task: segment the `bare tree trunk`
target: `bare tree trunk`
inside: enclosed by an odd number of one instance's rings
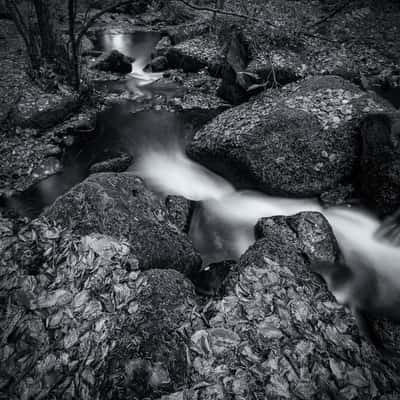
[[[33,2],[35,9],[39,30],[41,45],[41,56],[49,60],[53,59],[56,55],[57,49],[57,35],[54,28],[53,23],[53,17],[51,14],[51,1],[47,0],[33,0]]]
[[[57,30],[54,8],[55,6],[53,0],[26,0],[33,5],[34,17],[40,32],[36,32],[31,22],[32,14],[24,15],[18,5],[16,0],[4,0],[6,6],[9,11],[18,30],[25,43],[31,66],[31,71],[37,71],[44,62],[48,62],[64,73],[66,73],[71,84],[78,90],[80,85],[80,51],[82,39],[87,31],[100,16],[107,12],[110,12],[121,6],[132,3],[135,0],[128,0],[116,1],[113,5],[105,7],[90,17],[78,32],[76,30],[77,0],[69,0],[65,2],[68,8],[68,21],[69,41],[68,46],[63,42],[61,33]]]
[[[32,69],[37,69],[40,65],[40,48],[38,44],[33,36],[29,31],[28,26],[21,13],[15,0],[5,0],[5,5],[10,13],[13,20],[25,44]]]
[[[74,87],[78,90],[80,86],[80,55],[79,53],[80,43],[76,41],[75,36],[75,31],[76,9],[77,7],[76,0],[68,0],[68,11],[69,29],[70,43],[71,47],[70,51],[71,63],[71,72],[72,83]]]

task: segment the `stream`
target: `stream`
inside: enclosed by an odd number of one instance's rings
[[[189,233],[195,247],[201,254],[205,265],[229,259],[238,259],[254,241],[254,226],[259,218],[277,215],[289,215],[304,211],[317,211],[323,213],[332,226],[346,261],[350,266],[359,267],[359,254],[366,264],[400,284],[400,249],[376,238],[375,233],[381,223],[376,217],[364,210],[351,207],[339,207],[323,209],[315,199],[291,199],[274,197],[255,191],[237,191],[228,181],[189,159],[185,153],[185,147],[197,129],[211,119],[207,113],[193,112],[144,111],[134,112],[135,104],[127,102],[115,106],[99,115],[94,136],[67,151],[62,160],[64,167],[61,172],[41,181],[21,194],[10,199],[8,206],[23,215],[36,216],[59,196],[88,176],[90,165],[112,154],[127,153],[133,157],[133,163],[129,170],[144,179],[149,186],[163,196],[179,195],[198,202],[192,220]],[[116,49],[135,58],[132,71],[125,82],[111,83],[116,91],[119,85],[144,93],[150,93],[148,89],[162,75],[144,72],[152,51],[160,36],[148,33],[129,35],[106,35],[96,44],[105,50]]]

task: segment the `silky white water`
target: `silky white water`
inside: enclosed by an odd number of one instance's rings
[[[377,218],[363,210],[352,207],[336,207],[324,210],[314,199],[292,199],[275,197],[253,191],[237,191],[224,179],[189,159],[179,147],[178,145],[167,151],[160,148],[143,153],[135,167],[135,173],[144,178],[148,184],[165,194],[181,195],[189,199],[201,201],[192,219],[190,234],[195,246],[201,254],[205,263],[220,261],[224,259],[239,258],[254,241],[254,227],[258,219],[277,215],[291,215],[303,211],[317,211],[325,215],[331,225],[347,263],[356,268],[360,257],[372,268],[400,284],[400,248],[378,238],[374,235],[380,224]]]

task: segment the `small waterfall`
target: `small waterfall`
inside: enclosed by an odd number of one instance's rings
[[[132,63],[132,70],[126,83],[126,85],[129,91],[139,96],[146,94],[141,88],[150,85],[160,79],[164,75],[161,73],[145,72],[144,70],[149,60],[145,57],[141,57]]]

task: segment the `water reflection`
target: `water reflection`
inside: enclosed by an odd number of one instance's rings
[[[6,205],[22,215],[33,217],[37,216],[44,208],[52,203],[58,197],[88,176],[90,166],[97,162],[103,161],[121,153],[126,153],[132,156],[134,162],[142,159],[143,154],[158,153],[162,150],[174,154],[177,150],[181,151],[192,137],[195,131],[213,116],[200,112],[186,112],[178,113],[160,110],[136,111],[137,105],[131,102],[115,105],[106,111],[98,115],[95,132],[90,135],[80,136],[80,141],[68,149],[62,158],[63,169],[58,173],[40,181],[25,191],[8,199]]]

